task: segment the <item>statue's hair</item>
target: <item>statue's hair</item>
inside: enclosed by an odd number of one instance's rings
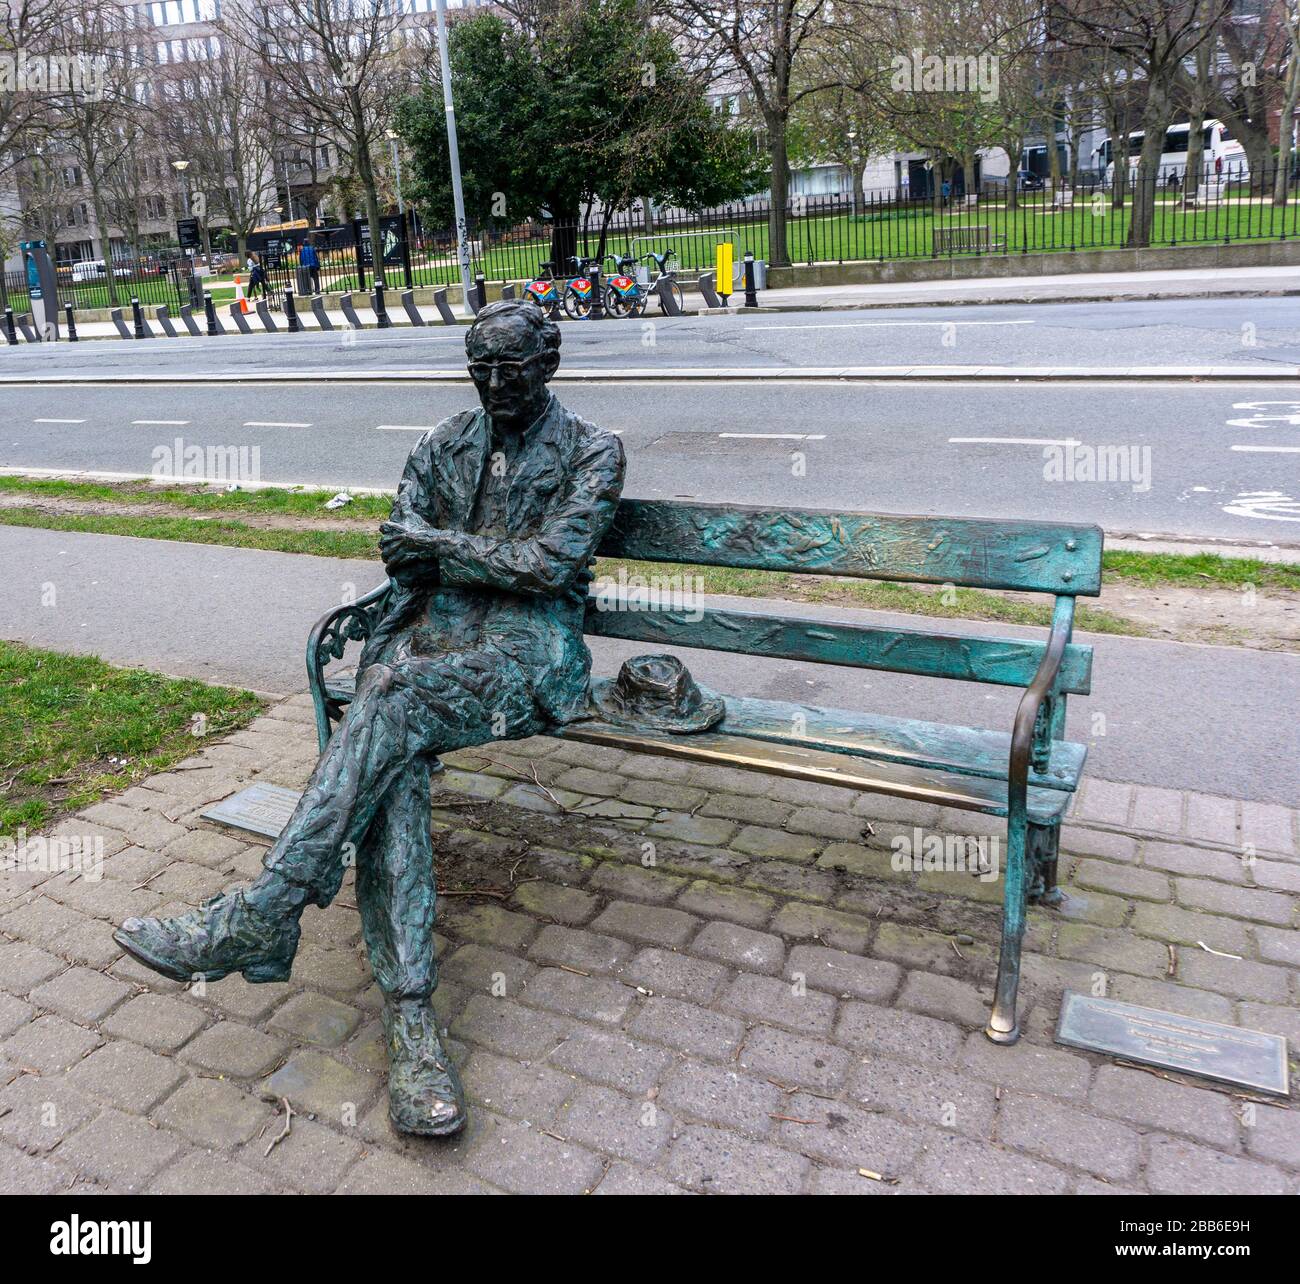
[[[477,328],[488,322],[502,320],[517,320],[526,324],[533,332],[543,350],[558,351],[561,343],[560,327],[536,304],[529,300],[515,299],[495,302],[481,309],[467,331],[465,340],[467,351]]]

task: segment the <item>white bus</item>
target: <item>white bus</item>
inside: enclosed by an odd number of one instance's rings
[[[1226,181],[1243,182],[1249,179],[1249,169],[1245,150],[1226,125],[1216,119],[1205,122],[1203,129],[1202,182],[1212,182],[1218,177]],[[1190,127],[1189,122],[1171,126],[1167,131],[1158,164],[1159,181],[1180,180],[1186,170]],[[1097,151],[1098,167],[1104,171],[1107,183],[1114,183],[1114,158],[1111,138],[1107,137]],[[1145,131],[1138,130],[1128,135],[1129,179],[1135,179]]]

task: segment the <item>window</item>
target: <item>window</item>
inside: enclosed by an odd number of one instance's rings
[[[146,197],[145,204],[146,218],[157,220],[166,218],[167,212],[166,199],[163,195],[154,194]]]
[[[63,184],[66,189],[71,189],[80,188],[82,181],[80,167],[74,166],[64,166],[62,173],[62,178]]]

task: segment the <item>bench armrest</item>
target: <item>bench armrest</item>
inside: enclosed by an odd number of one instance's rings
[[[1041,711],[1047,701],[1053,697],[1063,656],[1071,638],[1075,603],[1074,597],[1057,597],[1054,610],[1051,630],[1043,657],[1033,679],[1018,704],[1012,733],[1008,777],[1008,827],[1024,822],[1026,814],[1029,769],[1035,743],[1035,732]]]
[[[365,642],[373,633],[383,615],[392,581],[386,581],[354,602],[334,608],[319,619],[309,634],[306,656],[309,685],[315,707],[319,747],[322,753],[332,731],[332,714],[338,712],[325,689],[324,670],[329,660],[341,658],[349,641]]]

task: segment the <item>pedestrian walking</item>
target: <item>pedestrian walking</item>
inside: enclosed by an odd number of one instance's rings
[[[267,279],[265,270],[257,254],[250,251],[248,257],[249,281],[249,299],[257,298],[259,289],[263,298],[268,297]]]
[[[300,252],[300,266],[309,272],[312,283],[313,293],[320,293],[320,263],[314,235],[309,235],[303,245]]]

